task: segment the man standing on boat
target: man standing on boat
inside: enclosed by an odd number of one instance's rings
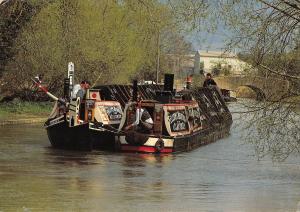
[[[81,101],[85,98],[86,93],[87,89],[91,88],[90,87],[90,82],[86,80],[83,80],[80,84],[80,88],[76,93],[76,98],[79,97]]]
[[[212,75],[209,73],[207,73],[206,76],[206,78],[203,84],[203,87],[217,86],[216,82],[212,79]]]
[[[220,89],[217,84],[214,80],[213,78],[212,80],[212,75],[209,73],[207,73],[206,76],[206,78],[203,84],[203,87],[212,87],[216,88],[216,89],[222,98],[224,99],[223,95]]]

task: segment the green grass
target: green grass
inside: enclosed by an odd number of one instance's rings
[[[6,103],[1,103],[0,106],[0,119],[4,120],[6,119],[21,118],[42,117],[49,115],[51,111],[53,106],[53,102],[27,102],[16,101],[12,102]]]

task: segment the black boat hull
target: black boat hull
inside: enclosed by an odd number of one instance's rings
[[[172,152],[181,152],[190,151],[200,147],[214,142],[220,139],[227,137],[230,133],[230,126],[222,125],[224,126],[217,127],[217,129],[211,130],[213,129],[208,129],[202,130],[194,134],[175,138],[174,141]]]
[[[159,152],[153,141],[152,144],[147,143],[146,141],[144,145],[132,145],[126,141],[126,135],[116,136],[115,133],[109,131],[91,130],[88,124],[85,124],[74,127],[69,127],[66,121],[62,122],[46,127],[48,136],[51,144],[54,148],[76,150],[90,151],[94,149],[99,150],[108,150],[115,151],[134,152],[157,153],[169,153],[190,151],[199,147],[216,141],[229,135],[231,124],[218,126],[213,129],[209,128],[205,130],[201,130],[190,135],[172,138],[172,145],[164,146]],[[163,139],[165,138],[161,137],[156,140]]]
[[[89,129],[90,137],[90,138],[92,142],[92,148],[98,150],[111,150],[111,151],[115,150],[115,133],[108,131],[98,131]]]
[[[80,150],[84,150],[88,151],[92,150],[92,144],[89,133],[89,125],[85,124],[73,127],[69,127],[67,122],[65,121],[61,121],[63,122],[58,123],[48,126],[46,126],[48,137],[52,146],[52,147],[62,149]]]
[[[120,142],[121,148],[119,149],[123,152],[128,152],[151,153],[160,153],[164,154],[167,153],[171,153],[191,151],[197,148],[208,144],[216,141],[219,139],[224,138],[228,136],[230,132],[230,124],[228,125],[221,125],[214,128],[215,129],[209,128],[193,133],[192,134],[173,138],[161,136],[162,137],[150,136],[149,135],[149,139],[142,145],[134,145],[127,141],[126,135],[117,136],[116,139]],[[158,146],[159,142],[163,142],[163,144]]]
[[[111,132],[105,131],[101,131],[91,130],[89,127],[89,123],[84,124],[73,127],[69,127],[67,120],[61,120],[60,122],[50,125],[49,126],[47,121],[45,125],[47,131],[48,137],[52,147],[60,149],[77,150],[86,151],[90,151],[94,149],[105,150],[111,149],[112,151],[114,148],[115,134]]]

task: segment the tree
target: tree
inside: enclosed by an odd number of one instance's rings
[[[8,0],[9,3],[16,2],[29,5],[32,10],[21,10],[20,14],[29,17],[18,30],[14,37],[9,37],[9,48],[10,56],[1,61],[1,72],[6,71],[2,79],[10,83],[6,83],[1,92],[12,93],[25,99],[30,98],[31,83],[29,77],[44,71],[44,79],[49,84],[49,88],[58,95],[64,77],[67,63],[72,60],[77,68],[76,76],[79,80],[83,78],[95,79],[95,83],[123,83],[137,76],[145,76],[151,78],[155,71],[161,76],[165,71],[170,72],[167,68],[167,54],[185,54],[191,50],[191,44],[185,41],[184,35],[201,22],[206,15],[205,11],[208,4],[202,1],[188,0],[184,1],[176,0],[159,1],[155,0],[125,0],[121,1],[111,0],[90,1],[66,0],[45,0],[41,1],[35,0],[22,1],[18,0]],[[2,24],[4,32],[9,27]],[[4,11],[9,14],[9,10],[5,7]],[[143,75],[139,73],[148,73]]]
[[[137,72],[144,67],[149,67],[152,71],[155,66],[156,56],[156,39],[158,23],[162,31],[170,19],[167,8],[163,5],[155,1],[151,2],[151,8],[136,1],[127,0],[121,3],[117,1],[108,0],[96,1],[63,0],[63,1],[54,0],[44,5],[41,9],[23,29],[21,33],[14,41],[13,49],[16,53],[11,61],[4,67],[8,70],[4,77],[12,82],[6,85],[6,89],[15,93],[21,93],[26,90],[31,89],[30,78],[39,73],[43,73],[45,81],[49,84],[49,88],[55,93],[59,93],[63,79],[66,73],[66,66],[69,61],[73,61],[75,65],[77,80],[88,78],[92,80],[98,79],[97,83],[125,83]]]
[[[30,19],[34,13],[34,6],[26,2],[18,0],[11,0],[0,5],[0,77],[4,70],[4,68],[8,61],[12,58],[15,53],[12,48],[13,44],[13,40],[17,37],[21,29]]]
[[[204,62],[202,62],[204,61],[200,62],[200,75],[203,75],[204,73]]]
[[[67,62],[71,61],[75,63],[76,77],[78,81],[84,79],[89,78],[92,82],[104,84],[111,83],[126,83],[131,79],[137,76],[142,76],[138,73],[146,73],[150,79],[156,70],[160,70],[159,74],[163,74],[166,66],[166,54],[172,52],[187,52],[192,46],[183,39],[181,26],[178,22],[169,3],[155,0],[128,0],[120,1],[110,0],[90,1],[68,0],[46,0],[42,1],[28,0],[27,4],[32,5],[34,11],[27,23],[14,38],[10,38],[11,49],[14,53],[9,60],[5,60],[3,79],[12,83],[5,83],[4,92],[11,93],[26,99],[30,98],[31,82],[30,77],[42,73],[52,92],[59,94],[66,71]],[[11,0],[16,1],[24,2],[19,0]]]
[[[218,8],[223,16],[224,24],[230,28],[233,32],[233,36],[228,44],[228,48],[242,48],[248,60],[255,69],[255,74],[265,76],[268,84],[272,84],[272,80],[268,80],[268,78],[278,78],[289,81],[290,85],[290,89],[283,95],[275,95],[271,96],[265,101],[249,106],[248,111],[253,113],[247,127],[251,129],[256,126],[255,130],[250,130],[247,137],[248,141],[254,144],[259,157],[266,155],[271,155],[273,159],[283,160],[290,154],[294,152],[299,152],[300,145],[299,122],[299,112],[294,108],[299,106],[300,84],[299,53],[298,46],[299,40],[300,2],[291,0],[253,0],[249,1],[243,0],[222,2]],[[274,87],[279,85],[273,84]]]

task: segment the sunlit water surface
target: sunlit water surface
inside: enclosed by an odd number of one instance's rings
[[[111,153],[98,151],[88,152],[77,152],[57,150],[51,148],[45,131],[42,126],[9,126],[0,128],[0,211],[295,211],[300,208],[300,169],[299,158],[293,156],[283,163],[273,163],[267,158],[261,161],[257,161],[252,147],[244,142],[240,137],[240,122],[235,116],[234,123],[230,136],[215,143],[202,147],[191,152],[164,156],[156,155],[130,154]],[[234,103],[230,108],[239,109]]]

